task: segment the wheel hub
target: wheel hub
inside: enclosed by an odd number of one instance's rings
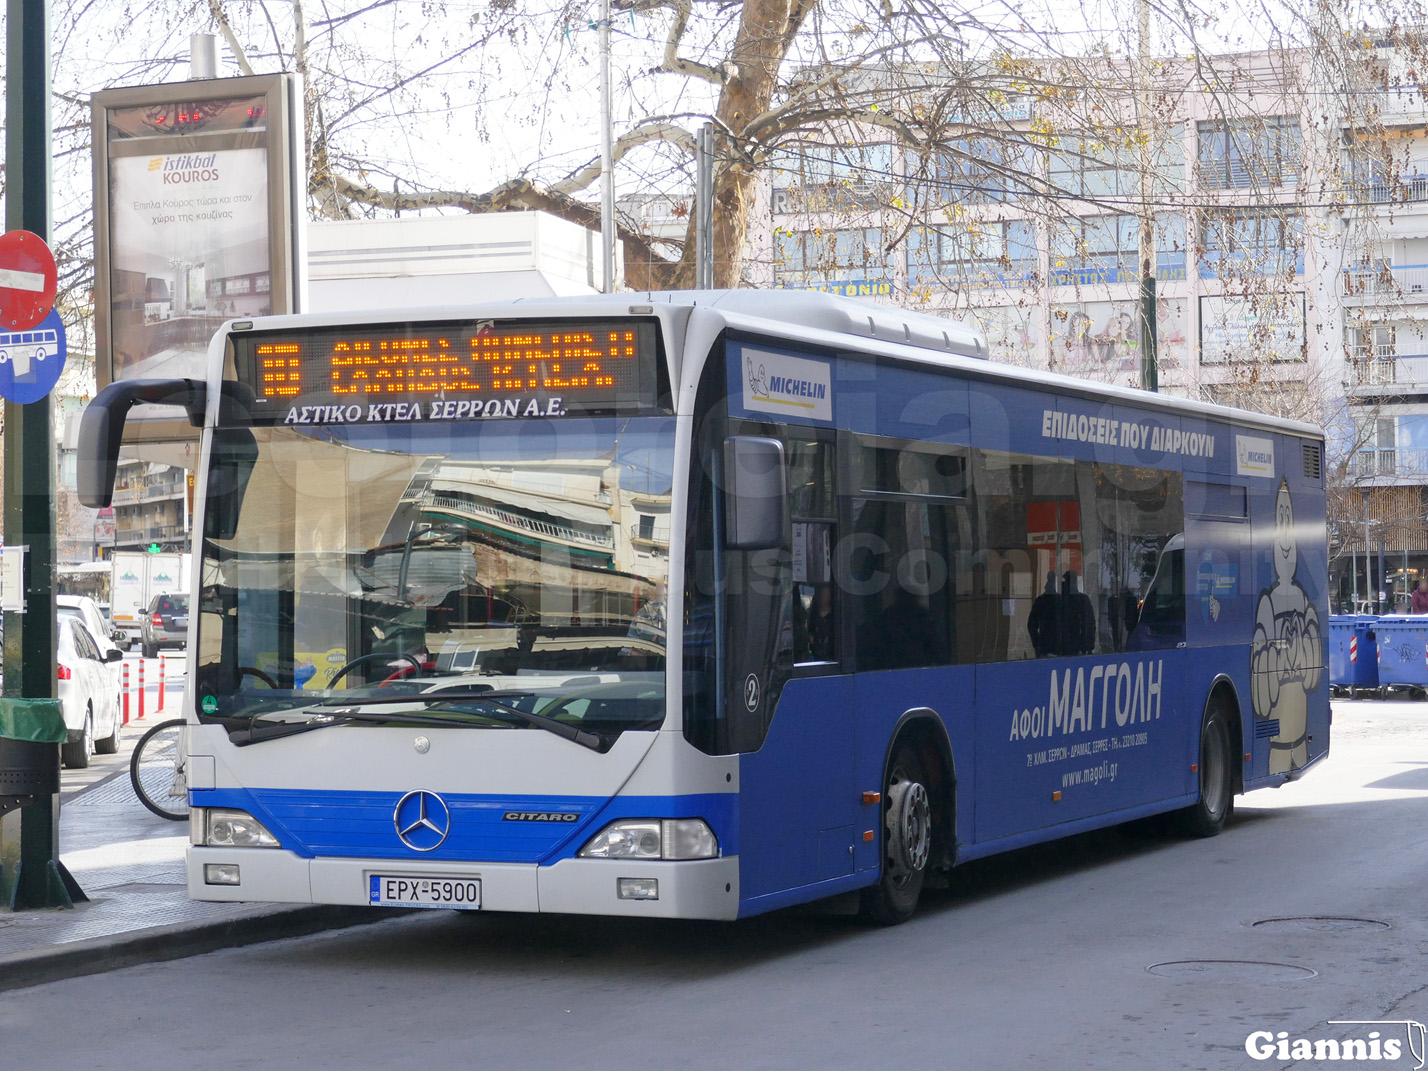
[[[886,821],[888,829],[888,857],[896,877],[919,873],[926,866],[930,852],[931,838],[930,804],[925,787],[916,781],[898,780],[889,788],[889,804]]]

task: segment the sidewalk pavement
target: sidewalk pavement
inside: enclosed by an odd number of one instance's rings
[[[111,970],[137,963],[175,959],[221,949],[390,918],[395,914],[362,908],[202,903],[187,898],[183,854],[188,842],[188,824],[161,819],[145,808],[134,794],[129,776],[129,758],[134,746],[147,727],[180,714],[182,707],[182,663],[172,658],[164,711],[154,711],[157,687],[149,687],[148,717],[123,728],[118,755],[93,757],[89,770],[64,770],[61,795],[60,858],[90,900],[73,908],[0,913],[0,991]]]

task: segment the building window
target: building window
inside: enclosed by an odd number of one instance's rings
[[[1138,277],[1139,221],[1134,215],[1118,214],[1072,218],[1054,228],[1051,238],[1050,284],[1055,285],[1072,285],[1092,283],[1112,283],[1122,281],[1122,270],[1126,281]]]
[[[985,222],[981,221],[918,229],[909,235],[909,274],[911,281],[924,283],[939,282],[957,286],[984,287],[1004,283],[1021,283],[1031,281],[1038,267],[1038,253],[1034,225],[1028,221]]]
[[[892,274],[891,257],[885,248],[882,228],[851,228],[842,230],[780,231],[775,232],[775,285],[783,287],[815,287],[845,284],[861,280],[885,280]]]
[[[1032,149],[1009,134],[1008,138],[955,138],[948,141],[945,149],[937,154],[932,164],[932,174],[946,203],[979,203],[1002,202],[1034,195],[1032,185],[1035,163]]]
[[[1230,210],[1202,212],[1200,222],[1202,252],[1199,271],[1202,279],[1250,274],[1300,275],[1304,270],[1303,228],[1300,216],[1261,210]]]
[[[1088,196],[1127,195],[1138,192],[1140,179],[1136,152],[1124,146],[1108,144],[1091,137],[1066,137],[1058,140],[1050,157],[1049,172],[1050,183],[1056,191]]]
[[[776,158],[773,176],[772,210],[775,215],[799,212],[839,211],[877,207],[886,203],[903,188],[903,180],[895,171],[894,146],[887,144],[838,146],[796,145],[788,147]]]
[[[1156,251],[1156,279],[1163,281],[1186,279],[1187,250],[1188,246],[1186,217],[1180,214],[1162,213],[1156,215],[1154,223]]]
[[[1428,413],[1402,415],[1397,418],[1397,436],[1396,443],[1398,454],[1397,462],[1401,471],[1423,474],[1428,472]]]
[[[1356,361],[1381,360],[1392,360],[1395,355],[1395,329],[1393,325],[1381,324],[1366,324],[1346,327],[1346,346],[1349,358]]]
[[[1212,189],[1239,189],[1254,186],[1279,186],[1295,184],[1302,155],[1302,139],[1297,117],[1272,117],[1261,119],[1231,122],[1215,121],[1197,123],[1198,147],[1198,180],[1202,186]]]

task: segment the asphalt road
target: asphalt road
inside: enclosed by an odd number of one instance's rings
[[[1186,842],[1143,823],[971,865],[948,891],[930,893],[918,918],[896,929],[868,929],[847,918],[793,911],[737,924],[654,924],[598,919],[423,913],[374,926],[57,983],[0,996],[0,1066],[147,1069],[176,1065],[239,1068],[638,1068],[721,1069],[1280,1068],[1294,1059],[1251,1059],[1245,1039],[1257,1030],[1309,1039],[1401,1039],[1404,1026],[1331,1025],[1330,1020],[1428,1020],[1425,822],[1428,814],[1428,704],[1335,703],[1333,756],[1298,784],[1241,798],[1233,826],[1217,839]],[[1398,1060],[1370,1066],[1414,1068],[1406,1037]]]

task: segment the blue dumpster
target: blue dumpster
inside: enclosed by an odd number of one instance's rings
[[[1379,618],[1376,628],[1378,644],[1378,678],[1383,687],[1391,686],[1428,689],[1428,615],[1386,615]]]
[[[1347,690],[1351,696],[1363,689],[1378,689],[1380,685],[1379,662],[1375,627],[1380,618],[1370,615],[1335,615],[1330,617],[1329,639],[1329,662],[1331,687],[1336,690]]]

